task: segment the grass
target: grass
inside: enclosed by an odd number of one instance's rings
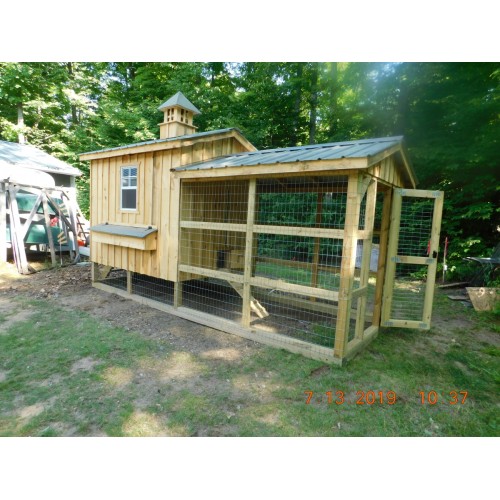
[[[481,332],[493,335],[499,319],[493,315],[480,315],[438,294],[435,306],[445,320],[428,332],[394,329],[387,329],[361,354],[344,367],[331,366],[280,350],[262,347],[239,359],[214,359],[174,348],[166,339],[146,337],[137,332],[114,327],[104,321],[83,312],[63,311],[50,302],[19,299],[14,303],[17,310],[31,311],[16,323],[11,320],[16,311],[0,316],[0,345],[0,436],[128,435],[297,436],[497,436],[499,349],[489,342],[476,338]],[[465,404],[450,405],[451,391],[468,391]],[[421,404],[421,391],[436,391],[438,404]],[[344,391],[344,404],[328,403],[326,394],[331,391]],[[366,404],[367,391],[382,391],[383,403]],[[394,405],[387,405],[387,391],[394,391],[398,397]],[[313,391],[312,402],[306,406],[306,391]],[[361,395],[358,391],[365,393],[365,404],[355,404]]]

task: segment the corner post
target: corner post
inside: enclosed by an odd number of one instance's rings
[[[249,182],[246,231],[244,265],[243,290],[242,321],[243,326],[250,326],[251,310],[251,289],[250,282],[252,270],[253,244],[253,228],[255,220],[256,194],[256,179],[252,178]]]
[[[3,182],[0,182],[0,262],[7,262],[7,224],[6,217],[7,219],[6,196],[6,187],[7,183]]]
[[[343,359],[346,355],[348,339],[352,298],[352,290],[355,268],[356,251],[358,231],[360,211],[360,205],[358,191],[358,173],[351,173],[348,178],[347,200],[346,205],[343,244],[339,291],[339,303],[335,334],[334,353],[335,358]]]

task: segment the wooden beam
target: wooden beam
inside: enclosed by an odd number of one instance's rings
[[[9,190],[10,222],[10,227],[11,243],[16,264],[19,274],[30,274],[31,271],[27,262],[24,244],[24,241],[20,234],[22,227],[20,222],[18,206],[16,195],[19,189],[9,184]]]
[[[244,277],[240,274],[233,274],[228,272],[195,266],[180,264],[179,267],[179,272],[192,273],[190,274],[213,278],[240,283],[243,283]]]
[[[277,163],[247,166],[226,167],[183,170],[173,171],[174,178],[182,179],[201,178],[211,179],[227,177],[254,176],[261,176],[267,174],[276,175],[278,171],[280,175],[292,173],[300,173],[303,175],[307,175],[313,172],[337,172],[345,170],[358,170],[368,168],[367,158],[344,158],[342,159],[306,161],[302,162]]]
[[[441,191],[441,195],[435,199],[432,224],[430,248],[430,256],[436,255],[436,258],[433,258],[433,262],[429,264],[427,271],[427,277],[423,313],[423,322],[430,325],[432,313],[435,280],[437,267],[437,256],[439,249],[439,245],[440,231],[444,198],[444,193]]]
[[[232,130],[222,133],[216,131],[212,134],[199,137],[194,137],[187,139],[180,138],[175,140],[170,139],[164,140],[159,140],[143,144],[135,144],[115,149],[100,151],[84,153],[80,155],[80,160],[84,161],[121,156],[134,155],[142,153],[147,153],[157,151],[173,150],[179,148],[192,146],[196,144],[209,143],[226,138],[234,138],[244,146],[247,151],[255,151],[256,149],[244,136],[235,130]]]
[[[396,263],[391,257],[396,256],[398,247],[400,225],[401,217],[402,201],[401,190],[395,188],[393,195],[388,241],[386,261],[386,270],[384,284],[383,301],[381,315],[381,322],[383,323],[390,319],[394,286]]]
[[[251,308],[251,286],[250,281],[252,270],[253,244],[253,229],[255,218],[256,194],[256,179],[249,180],[248,192],[247,215],[246,227],[244,265],[243,288],[242,322],[243,326],[250,326]]]
[[[360,207],[358,191],[358,173],[349,175],[349,180],[346,207],[341,270],[339,292],[339,308],[336,325],[334,351],[334,355],[338,358],[342,359],[346,353],[350,323],[352,296],[352,287],[354,278],[358,227],[359,225]]]
[[[335,291],[307,286],[289,283],[281,280],[277,280],[260,277],[251,277],[250,283],[255,286],[270,289],[274,289],[295,294],[315,297],[333,301],[338,301],[339,294]]]
[[[126,272],[127,276],[127,292],[128,294],[132,294],[133,292],[132,280],[133,274],[130,270]]]
[[[375,326],[379,326],[381,317],[382,301],[386,268],[387,249],[389,226],[390,228],[390,220],[392,197],[392,190],[385,190],[384,194],[382,212],[381,227],[379,245],[379,256],[377,268],[376,286],[374,300],[373,322],[371,323]]]
[[[47,196],[45,192],[42,192],[42,202],[44,214],[45,224],[49,246],[51,258],[52,266],[56,266],[56,260],[54,242],[51,223],[50,218],[49,209],[47,200]]]
[[[174,282],[174,295],[173,304],[176,309],[182,305],[182,304],[183,282],[178,280],[179,281]]]

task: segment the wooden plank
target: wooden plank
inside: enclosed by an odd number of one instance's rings
[[[123,236],[120,235],[103,233],[92,231],[92,237],[96,242],[105,244],[109,246],[115,246],[131,248],[144,251],[148,251],[156,249],[157,241],[156,233],[153,233],[144,238],[139,238]],[[112,257],[114,257],[114,253],[113,253]]]
[[[181,220],[180,223],[180,228],[191,229],[215,230],[220,231],[226,231],[246,233],[246,224],[225,223],[221,222],[211,222],[188,220]]]
[[[250,280],[252,272],[253,242],[253,229],[255,218],[256,194],[256,179],[249,180],[248,191],[247,216],[246,227],[244,265],[243,288],[242,322],[243,326],[250,326],[251,308],[251,289]]]
[[[244,279],[243,275],[239,274],[233,274],[228,272],[217,270],[182,264],[179,264],[178,268],[180,272],[190,273],[196,275],[219,279],[239,283],[243,283]]]
[[[291,352],[301,354],[307,357],[321,361],[334,363],[340,365],[342,364],[342,360],[334,357],[331,349],[309,343],[276,333],[271,333],[253,328],[244,327],[240,324],[215,316],[183,307],[175,308],[169,305],[137,295],[128,295],[126,291],[101,283],[97,282],[92,284],[94,288],[127,298],[148,306],[188,320],[193,322],[207,326],[223,332],[229,333],[273,347],[285,349]]]
[[[170,184],[169,224],[168,243],[168,270],[167,279],[174,282],[178,280],[179,247],[180,235],[179,221],[180,215],[180,195],[181,189],[180,180],[173,177],[171,177]],[[179,152],[172,151],[172,168],[177,167],[180,160]]]
[[[426,323],[418,320],[406,320],[389,318],[389,319],[382,321],[381,326],[386,327],[391,327],[408,328],[415,329],[430,330],[430,323]]]
[[[374,326],[379,326],[380,324],[382,303],[386,266],[388,235],[390,225],[390,221],[392,197],[392,190],[385,190],[384,194],[382,211],[381,226],[379,245],[379,256],[377,268],[376,285],[374,300],[373,323]]]
[[[278,170],[280,175],[291,173],[295,173],[308,174],[314,172],[321,172],[364,169],[368,167],[366,158],[346,158],[335,160],[320,160],[305,162],[297,162],[274,164],[266,164],[255,166],[246,166],[206,169],[177,171],[173,172],[174,176],[179,179],[236,177],[245,176],[261,176],[267,174],[275,176]]]
[[[429,198],[443,198],[443,192],[441,191],[420,190],[414,189],[397,189],[398,193],[402,196],[408,197]]]
[[[178,138],[180,139],[168,139],[164,141],[158,141],[154,143],[139,145],[131,145],[118,149],[84,153],[80,155],[80,160],[84,161],[121,156],[164,150],[174,150],[184,146],[190,146],[199,143],[210,143],[220,139],[232,137],[236,139],[239,143],[243,145],[245,151],[256,151],[256,148],[237,130],[233,129],[226,132],[220,132],[216,131],[212,134],[199,137],[192,137],[188,139]]]
[[[359,288],[352,290],[351,295],[353,300],[356,299],[358,299],[362,297],[366,297],[368,291],[368,287],[365,283],[365,285]]]
[[[396,263],[409,264],[427,265],[432,263],[431,261],[437,260],[429,257],[422,257],[402,255],[398,255],[394,257],[392,257]]]
[[[7,183],[0,182],[0,262],[7,262],[7,224],[6,220],[7,216],[6,200],[7,194],[7,188],[6,190]]]
[[[388,237],[388,243],[386,263],[386,271],[384,285],[383,301],[381,315],[381,321],[384,322],[388,320],[391,314],[392,302],[396,267],[396,262],[390,258],[397,254],[401,215],[402,201],[401,190],[395,189],[393,193],[393,197],[391,214],[390,227]]]
[[[143,192],[144,190],[143,199],[143,223],[152,225],[153,223],[152,207],[154,198],[153,197],[153,153],[149,153],[145,155],[144,164],[144,179]]]
[[[18,189],[11,184],[8,188],[10,213],[10,224],[11,244],[17,269],[20,274],[30,274],[30,269],[26,257],[24,243],[23,239],[19,237],[20,235],[21,226],[16,195],[17,195]]]
[[[54,244],[50,221],[49,209],[46,192],[43,192],[42,201],[43,208],[45,221],[45,225],[48,239],[50,252],[52,265],[55,266],[56,264],[56,260]]]
[[[434,258],[432,263],[428,267],[423,312],[423,322],[430,325],[431,321],[433,302],[434,290],[437,266],[437,258]],[[430,251],[430,255],[437,255],[439,250],[439,243],[442,214],[444,199],[444,193],[441,191],[441,195],[435,199],[431,234]]]
[[[346,207],[341,270],[340,276],[339,295],[339,308],[336,325],[335,333],[334,356],[341,359],[345,356],[347,347],[351,310],[352,294],[352,290],[355,268],[356,251],[357,241],[356,233],[359,225],[360,205],[358,193],[358,173],[349,175]]]
[[[256,224],[254,227],[254,233],[269,234],[299,236],[316,237],[320,238],[341,239],[344,237],[344,231],[339,229],[333,229],[309,227],[297,226],[280,226]]]
[[[260,277],[252,277],[250,280],[250,284],[256,286],[269,289],[274,289],[282,291],[294,293],[300,295],[311,296],[333,301],[337,301],[339,296],[338,292],[319,288],[314,288],[307,286],[289,283],[281,280],[277,280]]]

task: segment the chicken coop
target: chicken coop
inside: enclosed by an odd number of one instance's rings
[[[355,355],[376,337],[381,327],[429,329],[438,252],[443,192],[416,190],[416,179],[401,136],[263,150],[256,150],[236,128],[197,133],[192,118],[200,111],[179,92],[158,108],[165,113],[158,140],[82,154],[81,159],[91,161],[91,257],[94,286],[147,304],[183,318],[272,346],[339,364]]]

